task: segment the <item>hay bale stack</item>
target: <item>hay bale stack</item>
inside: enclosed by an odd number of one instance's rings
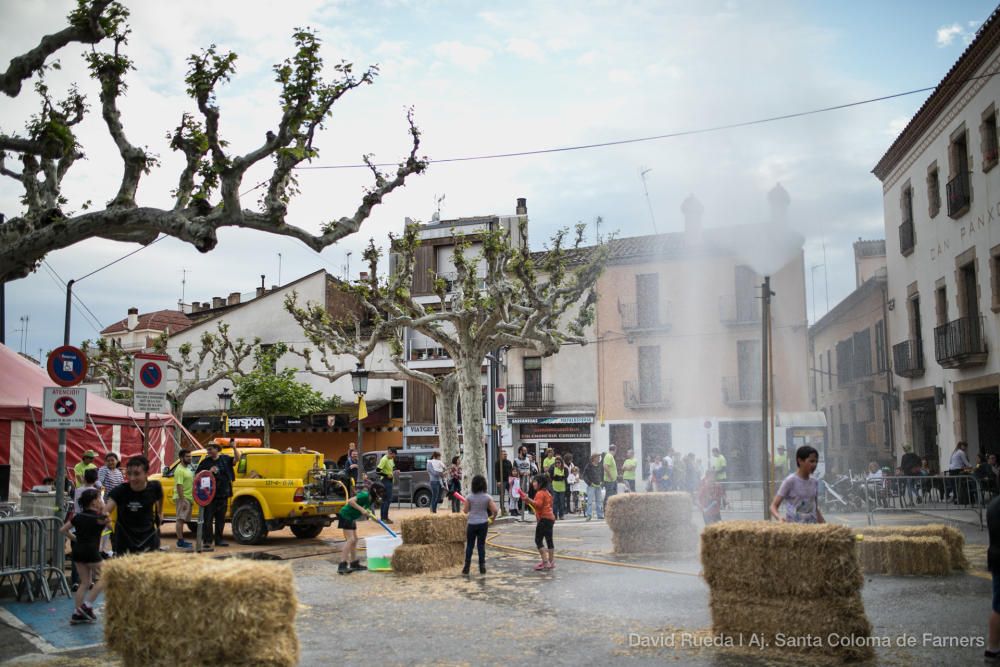
[[[419,545],[429,545],[445,543],[465,543],[466,537],[467,515],[459,513],[439,513],[437,514],[429,514],[403,519],[401,526],[401,533],[404,544]]]
[[[436,544],[404,544],[396,548],[392,557],[392,568],[394,572],[405,574],[422,574],[433,571],[461,566],[464,560],[465,544],[452,542]]]
[[[940,576],[950,574],[952,567],[949,545],[940,537],[915,537],[892,535],[866,537],[858,543],[864,572],[894,575],[921,575]]]
[[[785,650],[803,650],[844,659],[865,659],[872,655],[870,644],[871,626],[865,614],[861,594],[863,581],[854,532],[846,526],[792,524],[764,522],[736,521],[719,523],[706,527],[702,534],[701,553],[704,577],[711,589],[710,605],[714,632],[749,646],[752,637],[762,638],[772,646],[778,645],[777,636],[822,638],[819,646],[785,645]],[[835,642],[826,641],[832,635],[842,639]]]
[[[940,537],[948,545],[950,562],[953,569],[965,571],[970,566],[964,552],[964,534],[957,528],[941,524],[929,524],[921,526],[871,526],[863,528],[859,531],[866,536],[884,537],[889,536],[912,537]]]
[[[443,513],[423,515],[404,519],[401,525],[403,544],[395,549],[392,559],[392,568],[394,572],[405,574],[421,574],[437,570],[461,566],[464,560],[464,555],[466,536],[467,516],[463,514],[448,514]]]
[[[679,492],[663,493],[632,493],[617,495],[609,499],[605,514],[607,524],[611,528],[613,549],[616,554],[637,553],[661,553],[694,551],[697,546],[697,530],[692,521],[692,503],[690,494]]]
[[[297,605],[292,573],[288,566],[243,559],[210,560],[177,554],[151,553],[107,561],[102,578],[106,581],[105,640],[110,648],[120,654],[126,667],[149,667],[181,664],[292,667],[299,662],[299,646],[294,623]],[[198,641],[177,641],[176,633],[165,630],[191,626],[192,619],[212,619],[205,628],[198,631]],[[124,637],[141,638],[141,641],[121,641]]]

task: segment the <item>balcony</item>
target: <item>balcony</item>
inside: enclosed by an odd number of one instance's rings
[[[908,256],[913,253],[915,245],[915,236],[914,225],[912,215],[904,219],[902,223],[899,227],[899,235],[900,251],[903,256]]]
[[[953,218],[957,218],[963,215],[969,210],[972,199],[970,176],[969,172],[962,171],[958,173],[946,186],[948,209],[948,215]]]
[[[893,346],[893,365],[895,373],[901,377],[910,378],[916,378],[924,375],[924,362],[922,348],[922,340],[918,339],[914,340],[907,340]]]
[[[435,274],[435,279],[444,281],[446,294],[450,294],[454,293],[459,285],[457,284],[459,277],[457,272],[439,272]],[[478,288],[480,290],[486,290],[487,287],[485,275],[477,278]]]
[[[761,377],[758,375],[752,378],[744,377],[722,377],[722,389],[723,399],[726,404],[732,406],[744,406],[760,404],[762,396]]]
[[[943,368],[966,368],[985,364],[987,357],[987,351],[986,342],[983,335],[983,317],[973,317],[959,318],[934,329],[935,351],[936,359]]]
[[[551,410],[555,406],[554,395],[554,385],[549,384],[541,385],[508,385],[508,402],[509,408],[512,412],[543,411]]]
[[[635,410],[652,409],[662,409],[669,408],[671,404],[669,382],[666,386],[662,384],[643,388],[640,383],[626,381],[623,383],[624,403],[626,408]]]
[[[618,307],[623,331],[630,332],[659,331],[664,332],[670,330],[669,304],[658,304],[649,305],[642,303],[625,303],[619,300]]]
[[[719,299],[720,315],[720,321],[727,326],[737,326],[757,324],[761,323],[761,312],[759,299],[752,297],[738,297],[734,295],[724,295]]]

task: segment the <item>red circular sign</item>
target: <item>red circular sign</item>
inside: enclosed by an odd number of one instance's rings
[[[78,348],[67,345],[56,348],[50,353],[47,360],[47,370],[50,378],[58,385],[64,387],[74,386],[82,382],[86,375],[88,364],[85,354]]]
[[[712,425],[711,421],[705,421],[704,423],[704,427],[707,429],[711,429]]]
[[[146,362],[140,367],[139,377],[142,384],[146,387],[150,389],[156,388],[162,382],[162,373],[159,364],[152,362]]]
[[[210,471],[204,470],[196,474],[193,483],[193,498],[196,504],[202,507],[209,505],[214,498],[216,491],[216,483],[215,478]]]
[[[76,401],[71,397],[65,396],[57,399],[54,403],[53,409],[60,417],[70,417],[75,413],[77,406]]]

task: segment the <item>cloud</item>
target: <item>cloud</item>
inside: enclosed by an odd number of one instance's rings
[[[890,120],[885,130],[885,134],[888,135],[894,139],[899,136],[909,123],[912,117],[910,116],[901,116]]]
[[[980,21],[968,21],[965,26],[955,23],[938,28],[936,32],[936,42],[939,48],[943,48],[951,45],[957,38],[961,38],[962,43],[966,45],[970,44],[974,38],[976,30],[981,23]]]
[[[512,38],[507,42],[506,51],[522,58],[541,62],[544,58],[544,51],[537,43],[531,40],[522,38]]]
[[[467,71],[474,72],[491,59],[493,54],[490,50],[480,47],[468,45],[458,41],[448,41],[435,44],[432,49],[433,53],[440,59],[446,61],[446,63]]]

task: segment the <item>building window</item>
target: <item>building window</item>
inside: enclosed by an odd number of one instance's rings
[[[949,149],[949,162],[950,178],[946,187],[947,193],[948,215],[953,218],[958,218],[968,212],[972,201],[972,192],[969,174],[969,165],[968,134],[963,125],[952,134]]]
[[[911,340],[919,341],[922,340],[922,327],[920,307],[920,300],[918,294],[913,294],[908,301],[908,316],[910,328],[910,336]]]
[[[935,161],[929,166],[926,180],[928,195],[928,213],[930,218],[934,218],[940,212],[941,204],[940,182],[937,162]]]
[[[997,164],[1000,153],[998,149],[997,117],[995,107],[992,103],[983,113],[980,128],[980,133],[982,156],[982,168],[983,172],[987,172]]]
[[[935,290],[935,303],[936,321],[938,326],[945,324],[948,320],[946,285],[940,284]]]
[[[523,375],[524,383],[525,401],[532,402],[541,400],[542,386],[542,368],[541,357],[523,357]]]
[[[827,371],[826,375],[827,379],[827,387],[828,391],[832,391],[832,379],[833,375],[832,366],[832,355],[831,350],[827,350],[826,357],[826,367]]]
[[[878,372],[883,373],[888,370],[887,352],[887,348],[885,332],[885,324],[884,320],[879,320],[876,324],[875,330],[876,346],[876,363]]]
[[[391,398],[390,415],[390,419],[403,419],[404,405],[404,390],[403,386],[392,386],[390,389],[390,400]]]
[[[861,379],[872,375],[871,352],[871,344],[870,329],[867,328],[862,331],[854,333],[852,337],[852,359],[851,374],[853,379]]]
[[[1000,245],[996,245],[991,250],[990,264],[991,276],[992,307],[991,308],[993,312],[1000,312]]]
[[[836,347],[838,386],[841,386],[851,381],[852,377],[852,367],[853,363],[852,356],[852,340],[848,339],[837,343]]]
[[[659,301],[659,274],[636,274],[637,324],[639,328],[647,329],[656,327],[660,324]]]
[[[907,256],[913,252],[915,245],[915,229],[913,217],[913,190],[908,180],[902,187],[900,193],[900,200],[901,222],[898,232],[899,236],[900,251],[902,255]]]
[[[661,402],[662,392],[660,358],[660,346],[643,346],[638,348],[639,401],[645,404]]]

